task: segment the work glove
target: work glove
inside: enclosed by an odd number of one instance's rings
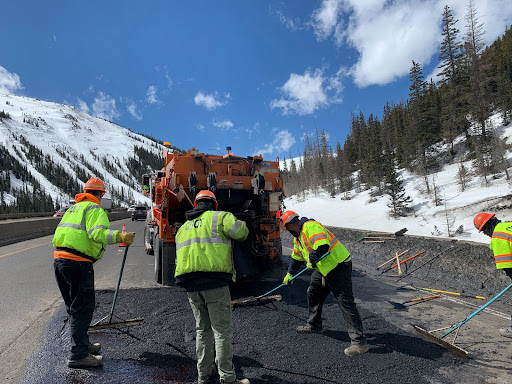
[[[135,232],[119,232],[117,235],[116,242],[119,243],[124,243],[128,245],[130,245],[133,243],[135,235]]]
[[[289,280],[293,278],[293,275],[289,273],[287,273],[283,280],[283,284],[285,285],[289,285],[293,284],[293,280]]]
[[[307,268],[310,269],[315,269],[316,265],[316,262],[308,261],[306,264]]]

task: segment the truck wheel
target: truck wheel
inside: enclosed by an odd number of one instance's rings
[[[155,267],[155,279],[158,284],[162,284],[162,242],[160,239],[159,235],[156,235],[154,239],[154,245]]]
[[[150,255],[154,254],[154,251],[152,241],[152,236],[151,232],[147,226],[144,227],[145,250],[146,254]]]
[[[176,243],[162,243],[162,284],[165,286],[171,286],[175,285],[175,278],[174,278],[176,263]]]

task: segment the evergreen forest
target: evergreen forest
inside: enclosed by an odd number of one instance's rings
[[[509,177],[505,153],[507,149],[505,142],[497,136],[488,117],[499,111],[503,124],[509,124],[512,114],[512,31],[508,27],[502,36],[487,47],[484,38],[484,25],[480,23],[474,1],[470,0],[465,17],[465,28],[462,32],[449,6],[445,6],[442,18],[442,41],[438,58],[439,82],[424,78],[423,69],[420,63],[412,60],[409,75],[410,83],[408,100],[397,104],[389,103],[383,106],[381,119],[372,114],[365,116],[361,113],[352,116],[349,134],[343,144],[337,143],[334,149],[329,143],[327,135],[324,130],[315,129],[314,134],[305,135],[303,152],[296,155],[290,153],[283,174],[286,195],[305,195],[306,191],[316,192],[321,187],[333,197],[340,193],[343,199],[350,199],[352,189],[357,192],[370,189],[373,196],[388,194],[390,213],[394,217],[407,215],[412,211],[410,198],[404,194],[398,169],[405,169],[424,179],[426,192],[435,195],[436,190],[434,174],[444,164],[460,162],[458,182],[463,190],[470,172],[461,162],[471,160],[477,176],[481,177],[484,183],[489,184],[493,177]],[[461,135],[465,138],[463,151],[455,142]],[[439,146],[449,149],[441,153]]]

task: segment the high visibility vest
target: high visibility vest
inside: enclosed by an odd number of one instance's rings
[[[320,246],[325,244],[329,245],[330,254],[317,263],[315,269],[325,276],[340,263],[350,260],[350,253],[339,241],[332,233],[321,224],[315,221],[308,221],[303,224],[299,237],[294,239],[294,247],[291,257],[299,261],[309,261],[309,253],[316,249]]]
[[[109,230],[109,222],[108,217],[103,208],[99,205],[90,201],[82,201],[75,204],[68,209],[62,218],[55,232],[53,239],[53,244],[57,249],[54,256],[57,257],[59,249],[68,249],[71,254],[74,251],[82,257],[90,260],[94,262],[102,258],[107,244],[115,244],[119,230]]]
[[[237,219],[234,215],[228,212],[220,211],[206,211],[196,218],[186,222],[181,226],[176,235],[176,262],[175,277],[189,273],[196,272],[220,272],[232,274],[234,282],[236,279],[236,274],[234,269],[231,240],[242,241],[247,238],[249,231],[245,222]]]
[[[496,226],[492,235],[490,246],[494,254],[495,261],[497,269],[512,268],[512,225],[511,221],[506,223],[498,223]]]

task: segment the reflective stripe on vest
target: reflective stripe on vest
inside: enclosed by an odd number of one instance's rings
[[[512,268],[512,223],[498,223],[494,230],[491,240],[490,248],[493,250],[496,267],[498,269]]]
[[[245,222],[237,220],[231,213],[220,211],[206,211],[193,220],[189,220],[182,225],[178,231],[176,237],[176,249],[177,255],[175,276],[178,276],[194,272],[218,272],[229,273],[233,275],[233,280],[235,280],[235,272],[232,257],[232,239],[243,240],[247,237],[248,231]]]
[[[313,221],[308,221],[303,224],[301,231],[300,237],[294,239],[294,250],[292,254],[292,258],[309,262],[309,254],[320,245],[314,245],[318,242],[323,240],[329,244],[329,251],[332,252],[321,261],[317,263],[316,268],[321,274],[325,276],[340,263],[350,260],[350,255],[348,251],[331,232],[320,223]],[[301,249],[297,253],[296,249]],[[308,233],[312,231],[312,235]]]
[[[57,248],[66,248],[73,249],[89,257],[94,260],[99,260],[103,255],[107,244],[115,244],[115,236],[118,231],[114,230],[109,230],[109,224],[107,215],[99,205],[90,201],[84,201],[76,204],[69,208],[58,225],[53,238],[53,245]],[[86,218],[87,214],[92,211],[98,209],[102,210],[92,217]],[[86,221],[91,227],[88,232]]]

